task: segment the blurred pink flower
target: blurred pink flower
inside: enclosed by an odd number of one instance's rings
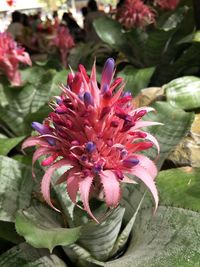
[[[156,14],[154,10],[150,7],[146,5],[140,0],[125,0],[125,2],[120,8],[118,11],[117,16],[118,21],[126,28],[128,29],[135,28],[142,28],[150,24],[155,23],[155,16]]]
[[[179,4],[180,0],[166,0],[168,1],[164,0],[154,0],[154,5],[156,5],[160,7],[162,9],[170,10],[174,10],[177,6]]]
[[[65,67],[67,66],[67,55],[69,51],[75,44],[74,45],[74,40],[71,34],[70,34],[68,29],[64,26],[59,26],[57,30],[56,36],[53,41],[53,44],[57,47],[58,47],[60,51],[61,57],[62,62]]]
[[[75,74],[69,74],[66,87],[62,86],[63,95],[56,97],[56,101],[52,104],[53,110],[45,120],[43,124],[34,121],[31,126],[41,135],[28,138],[23,144],[23,149],[32,146],[38,146],[33,156],[33,165],[40,156],[48,155],[42,162],[42,166],[49,166],[42,179],[41,186],[41,190],[45,200],[51,207],[54,207],[50,199],[50,190],[51,178],[55,170],[63,166],[70,166],[71,168],[67,171],[57,180],[57,184],[66,182],[67,186],[67,191],[71,199],[75,204],[78,190],[85,209],[92,218],[97,221],[92,212],[89,205],[89,201],[90,197],[98,197],[104,195],[107,206],[111,208],[116,207],[119,203],[121,196],[120,183],[135,183],[134,178],[129,178],[126,174],[130,174],[139,178],[147,187],[151,192],[155,200],[156,208],[158,204],[158,195],[154,180],[157,174],[157,169],[153,161],[138,152],[151,148],[154,144],[159,152],[159,146],[157,140],[150,134],[141,130],[140,128],[153,125],[159,125],[160,123],[141,120],[146,113],[154,109],[150,107],[134,108],[131,93],[122,93],[125,85],[122,78],[118,78],[113,81],[114,71],[114,60],[110,57],[106,62],[103,69],[100,86],[98,87],[96,76],[96,69],[94,64],[90,77],[89,78],[84,67],[80,64],[79,71]]]
[[[18,69],[19,65],[19,62],[30,65],[32,64],[31,60],[28,53],[24,51],[26,50],[25,49],[17,45],[17,44],[13,39],[10,34],[9,34],[5,32],[4,33],[0,33],[0,69],[8,78],[12,85],[17,86],[21,85],[21,77],[20,73]]]

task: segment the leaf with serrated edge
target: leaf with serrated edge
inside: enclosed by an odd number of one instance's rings
[[[58,213],[43,205],[35,205],[26,210],[18,211],[15,224],[18,234],[22,235],[28,243],[37,248],[48,248],[51,252],[55,246],[62,245],[68,245],[74,243],[80,236],[81,227],[71,228],[63,228],[59,220],[58,221],[59,215]]]

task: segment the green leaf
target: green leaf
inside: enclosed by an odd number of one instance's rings
[[[178,8],[178,9],[174,11],[165,12],[158,18],[157,23],[157,27],[166,31],[168,31],[172,29],[177,28],[177,27],[182,21],[186,12],[187,12],[188,8],[189,7],[183,6],[185,7]]]
[[[112,250],[120,230],[124,213],[125,209],[120,207],[114,210],[113,210],[111,214],[99,224],[99,225],[93,222],[89,222],[88,224],[84,225],[83,224],[82,232],[81,236],[79,240],[79,244],[90,252],[92,257],[96,259],[101,261],[106,260],[109,256]]]
[[[148,127],[147,131],[154,135],[158,141],[160,146],[160,152],[158,160],[157,159],[156,163],[159,169],[170,152],[181,140],[188,132],[190,128],[194,118],[194,113],[188,113],[165,102],[157,102],[152,106],[156,109],[156,113],[152,112],[145,116],[145,120],[156,121],[163,123],[165,125],[159,126]],[[156,157],[156,150],[157,149],[153,148],[148,151],[147,155],[150,156]]]
[[[146,267],[144,266],[153,267],[191,267],[199,265],[200,249],[200,241],[199,237],[200,223],[200,214],[192,211],[176,208],[160,206],[156,213],[150,221],[149,210],[143,210],[137,218],[137,222],[134,226],[133,231],[133,237],[127,251],[125,253],[122,257],[116,260],[108,262],[104,265],[107,267],[132,267],[134,262],[134,267]]]
[[[104,262],[99,261],[93,258],[89,252],[78,244],[74,244],[67,246],[63,247],[63,249],[67,256],[71,258],[69,259],[73,262],[74,266],[81,267],[94,267],[105,266]]]
[[[197,75],[197,77],[200,70],[199,62],[200,60],[200,43],[197,42],[192,44],[188,47],[189,46],[186,47],[182,45],[173,46],[171,50],[170,50],[168,54],[164,55],[161,61],[158,65],[153,75],[151,80],[151,84],[154,86],[161,86],[166,83],[167,83],[176,78],[179,77],[191,75]]]
[[[123,53],[128,56],[129,56],[133,55],[132,46],[128,40],[126,35],[120,23],[117,22],[117,21],[107,17],[102,17],[97,19],[93,22],[93,24],[95,29],[98,35],[102,41],[109,45],[114,49]]]
[[[128,222],[126,226],[123,230],[119,235],[112,250],[110,254],[111,256],[116,254],[116,253],[121,251],[123,249],[127,242],[130,236],[132,229],[137,217],[138,213],[140,209],[145,196],[145,192],[143,196],[141,199],[137,208],[129,222]]]
[[[33,184],[32,176],[31,172],[31,168],[16,161],[8,157],[0,156],[0,175],[1,179],[0,192],[0,220],[11,222],[14,222],[16,212],[20,209],[27,207],[30,203]]]
[[[50,90],[50,94],[53,96],[60,95],[61,93],[60,85],[66,85],[67,81],[67,77],[69,73],[69,72],[70,71],[65,69],[61,71],[56,73],[54,77],[53,76],[52,84]]]
[[[50,69],[45,71],[38,67],[34,67],[32,71],[25,71],[26,75],[27,82],[21,87],[13,89],[13,88],[8,86],[4,89],[4,93],[7,101],[7,105],[0,105],[1,120],[12,130],[15,135],[23,135],[27,133],[30,133],[31,129],[30,125],[25,121],[29,122],[29,117],[34,118],[33,113],[37,119],[39,113],[44,107],[53,95],[60,93],[59,85],[66,82],[67,71],[62,71],[58,73],[54,70]]]
[[[23,137],[9,138],[0,138],[0,155],[6,156],[12,149],[22,141],[25,137],[26,136],[21,136]]]
[[[173,80],[164,86],[166,93],[167,100],[171,105],[179,107],[183,109],[190,109],[199,108],[200,106],[200,80],[198,77],[190,76],[187,76],[179,78]]]
[[[80,234],[81,227],[71,228],[63,228],[61,224],[61,219],[58,213],[47,207],[43,205],[36,205],[32,206],[26,210],[19,210],[16,216],[16,221],[15,223],[18,234],[23,236],[27,242],[36,248],[48,248],[51,253],[54,247],[60,245],[65,246],[73,243],[79,238]]]
[[[130,66],[128,66],[118,73],[118,77],[122,77],[126,83],[126,88],[127,90],[132,92],[134,94],[132,95],[137,95],[140,91],[142,89],[148,86],[150,80],[153,73],[155,69],[154,67],[139,69],[134,68]]]
[[[182,167],[184,168],[179,168],[162,171],[159,174],[157,178],[157,185],[159,190],[160,200],[161,205],[173,206],[188,209],[194,210],[200,212],[200,203],[199,199],[200,193],[200,169],[194,169],[190,167]]]
[[[112,47],[116,49],[121,49],[125,41],[125,40],[122,39],[123,34],[122,30],[122,26],[117,21],[107,17],[102,17],[97,19],[93,22],[93,24],[95,29],[102,41],[108,44]]]
[[[19,245],[14,247],[6,252],[0,256],[0,266],[3,267],[55,267],[53,266],[61,267],[66,267],[66,264],[60,259],[55,255],[52,254],[50,255],[47,250],[35,249],[27,244],[23,243]]]
[[[145,44],[144,54],[145,60],[147,66],[153,66],[159,63],[163,54],[168,48],[168,42],[174,33],[176,31],[173,29],[167,31],[159,29],[154,30],[156,31],[152,31],[152,32],[149,36]]]

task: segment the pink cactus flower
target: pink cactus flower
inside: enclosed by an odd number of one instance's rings
[[[154,180],[157,174],[157,169],[154,163],[148,158],[140,153],[140,151],[146,150],[155,145],[159,153],[159,146],[157,140],[150,134],[141,130],[142,127],[154,125],[159,125],[160,123],[142,120],[142,117],[150,111],[154,111],[152,107],[134,108],[131,94],[123,91],[125,84],[122,78],[118,78],[113,81],[115,64],[113,59],[109,58],[106,62],[103,69],[100,86],[98,86],[96,78],[96,69],[94,64],[90,77],[88,76],[84,67],[80,64],[79,71],[75,74],[69,74],[66,87],[62,86],[62,93],[52,104],[53,110],[45,120],[43,124],[33,121],[32,126],[40,135],[28,138],[23,144],[23,149],[32,146],[38,146],[33,156],[33,165],[40,156],[47,156],[41,163],[42,166],[48,166],[41,183],[41,191],[45,200],[51,207],[55,208],[52,203],[50,197],[50,186],[52,176],[55,170],[63,166],[70,166],[70,169],[63,174],[57,181],[57,184],[66,182],[68,195],[75,204],[78,192],[79,192],[84,208],[93,219],[97,221],[92,212],[89,205],[89,199],[94,196],[98,197],[104,195],[106,203],[108,207],[113,208],[117,206],[121,198],[121,183],[135,183],[136,176],[144,183],[153,195],[155,202],[155,208],[158,204],[158,195]],[[135,177],[133,179],[127,176],[128,173]]]
[[[117,17],[118,20],[125,28],[129,29],[134,28],[143,28],[148,25],[154,23],[155,23],[155,16],[156,14],[154,10],[150,7],[146,5],[140,0],[126,0],[125,2],[120,8],[118,12]]]
[[[64,66],[66,67],[67,65],[67,54],[68,54],[70,49],[75,45],[74,42],[74,40],[72,36],[69,32],[69,31],[66,27],[62,26],[58,27],[56,36],[53,41],[53,43],[60,51],[61,56],[61,60]]]
[[[28,53],[21,47],[17,45],[17,44],[13,39],[9,33],[3,32],[5,33],[0,33],[0,71],[2,71],[8,78],[12,85],[17,86],[21,85],[21,78],[20,73],[18,69],[19,65],[19,62],[30,65],[32,65],[32,63]]]
[[[154,3],[154,5],[156,5],[160,7],[161,9],[166,10],[174,10],[177,6],[179,4],[180,0],[166,0],[168,1],[164,0],[155,0]]]

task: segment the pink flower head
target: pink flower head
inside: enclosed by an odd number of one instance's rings
[[[119,10],[117,16],[118,20],[125,28],[129,29],[134,28],[138,28],[136,27],[142,28],[150,24],[155,23],[155,12],[153,9],[146,5],[140,0],[126,0]]]
[[[25,52],[24,48],[18,46],[16,42],[12,39],[11,35],[5,32],[4,33],[0,33],[0,70],[5,73],[12,85],[18,86],[21,85],[21,78],[20,73],[18,69],[19,65],[19,61],[25,64],[31,65],[32,63],[28,53]]]
[[[154,5],[156,5],[160,7],[161,9],[166,10],[174,10],[177,6],[179,4],[180,0],[155,0],[154,3]]]
[[[44,199],[50,206],[54,208],[50,198],[50,185],[53,172],[64,165],[72,167],[67,171],[58,179],[57,184],[66,182],[68,195],[75,204],[78,192],[79,192],[84,208],[93,219],[97,221],[92,212],[89,205],[89,201],[90,197],[94,197],[104,196],[107,206],[111,208],[116,207],[119,203],[121,196],[120,183],[135,183],[135,181],[126,175],[129,174],[138,177],[147,187],[151,192],[155,200],[156,208],[158,204],[158,195],[154,180],[157,174],[157,170],[155,164],[148,158],[140,153],[140,151],[146,150],[155,145],[159,152],[159,146],[157,140],[150,134],[141,130],[140,128],[153,125],[158,125],[159,123],[141,120],[146,113],[154,109],[150,107],[134,108],[131,93],[122,93],[125,85],[122,78],[118,78],[113,81],[115,64],[113,58],[108,58],[103,69],[100,87],[98,85],[96,79],[96,69],[94,64],[90,77],[88,76],[84,67],[80,64],[79,71],[75,74],[71,73],[68,77],[67,87],[62,86],[62,92],[61,96],[55,97],[56,101],[52,104],[53,110],[45,120],[43,124],[37,122],[33,122],[32,126],[39,134],[39,136],[28,138],[23,145],[23,149],[32,146],[38,146],[33,157],[33,165],[40,156],[47,155],[41,164],[48,167],[41,183],[41,189]]]
[[[53,41],[53,44],[57,47],[58,47],[60,51],[61,57],[62,62],[65,67],[67,66],[67,55],[69,51],[74,45],[74,40],[72,36],[69,32],[69,31],[66,27],[62,26],[61,26],[59,27],[58,27],[56,36]]]

